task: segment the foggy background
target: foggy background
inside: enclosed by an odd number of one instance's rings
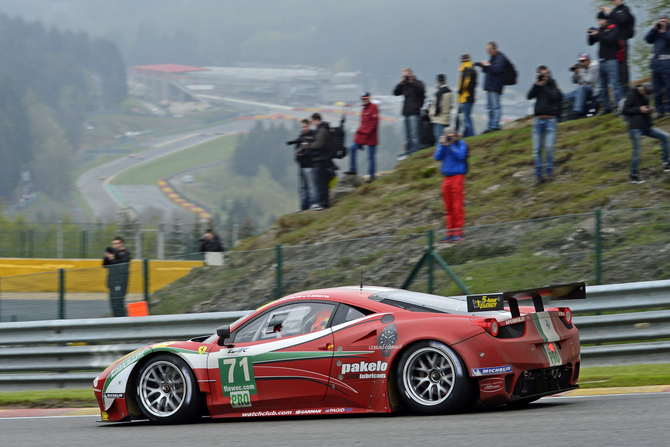
[[[428,86],[433,86],[436,73],[446,73],[450,86],[456,83],[459,54],[469,52],[475,61],[488,59],[483,46],[493,39],[516,66],[519,73],[517,89],[525,92],[530,86],[535,67],[542,64],[549,66],[563,91],[571,89],[567,68],[583,50],[597,55],[597,47],[587,47],[585,28],[596,25],[592,2],[581,0],[548,1],[544,0],[482,0],[460,1],[428,0],[409,2],[397,0],[328,0],[318,1],[296,0],[258,0],[251,2],[220,0],[83,0],[61,1],[39,0],[0,0],[0,12],[43,22],[63,29],[84,30],[94,37],[101,37],[116,43],[127,66],[172,62],[182,64],[204,66],[229,66],[236,63],[251,62],[262,64],[296,64],[342,71],[361,71],[374,94],[386,94],[399,78],[402,67],[411,67]],[[634,9],[640,25],[642,11]]]

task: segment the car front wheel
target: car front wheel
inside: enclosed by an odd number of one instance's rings
[[[466,409],[475,401],[473,382],[469,377],[463,363],[455,352],[445,344],[434,341],[423,341],[413,345],[403,353],[398,364],[397,372],[399,393],[404,403],[408,408],[417,413],[430,415],[461,411]]]
[[[201,416],[199,403],[200,395],[195,377],[188,365],[180,358],[165,354],[161,354],[149,359],[140,369],[138,373],[137,387],[136,392],[138,404],[143,414],[151,421],[160,424],[189,423]]]

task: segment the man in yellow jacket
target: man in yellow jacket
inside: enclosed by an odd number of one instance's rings
[[[463,138],[475,135],[474,127],[471,118],[471,112],[474,104],[475,96],[475,90],[477,83],[477,73],[474,68],[469,54],[463,54],[461,57],[461,65],[459,68],[458,93],[459,113],[462,111],[464,117],[463,121],[464,127],[463,134]]]

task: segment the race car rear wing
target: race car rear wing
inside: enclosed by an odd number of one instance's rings
[[[468,312],[478,312],[500,310],[504,310],[505,302],[507,302],[513,318],[520,316],[518,300],[528,299],[532,299],[535,307],[536,312],[544,312],[543,297],[548,297],[553,300],[574,299],[585,299],[585,282],[571,284],[553,285],[539,288],[493,294],[479,295],[471,295],[467,296]]]

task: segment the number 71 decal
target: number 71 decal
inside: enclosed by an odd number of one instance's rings
[[[236,357],[232,358],[221,358],[218,360],[223,396],[230,397],[231,393],[235,393],[245,391],[252,395],[257,394],[255,379],[253,373],[253,365],[250,357]]]

